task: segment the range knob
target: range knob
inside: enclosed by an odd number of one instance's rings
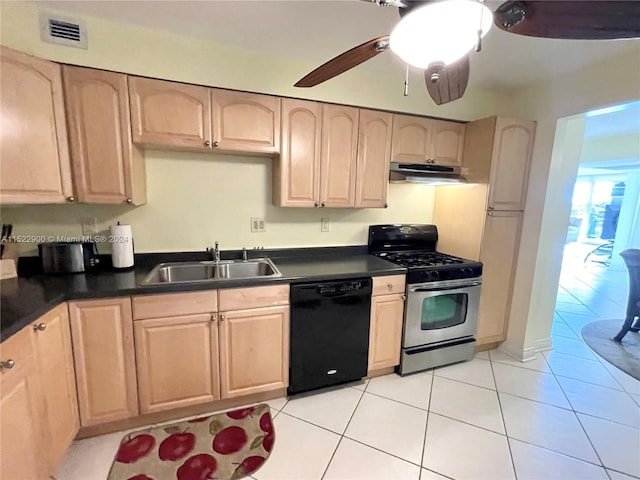
[[[434,271],[432,272],[431,273],[431,280],[436,281],[440,279],[440,272],[438,271]]]

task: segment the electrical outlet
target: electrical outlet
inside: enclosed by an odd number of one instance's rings
[[[321,220],[321,232],[329,232],[330,230],[330,221],[329,217],[322,217]]]
[[[264,218],[260,217],[251,217],[251,232],[265,232],[266,230],[265,222]]]
[[[97,218],[93,217],[84,217],[79,220],[81,227],[83,236],[93,236],[98,234],[99,230]]]

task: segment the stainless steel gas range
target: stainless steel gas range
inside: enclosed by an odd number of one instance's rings
[[[414,224],[370,225],[368,245],[370,253],[407,268],[406,306],[404,318],[400,374],[407,374],[473,358],[482,276],[482,263],[436,252],[438,234],[436,225]]]

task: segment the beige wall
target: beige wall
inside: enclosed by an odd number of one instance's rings
[[[433,187],[409,185],[390,185],[388,209],[328,210],[277,208],[271,205],[271,165],[275,160],[186,153],[148,151],[145,156],[147,166],[148,204],[140,207],[75,205],[4,207],[1,213],[4,223],[15,223],[14,233],[43,235],[56,234],[79,235],[81,218],[97,218],[101,229],[118,220],[133,225],[136,251],[202,250],[218,239],[224,249],[258,245],[268,247],[366,244],[366,226],[376,223],[401,222],[431,222],[433,206]],[[89,40],[88,50],[57,46],[40,42],[38,27],[38,8],[23,2],[1,1],[0,40],[2,44],[50,60],[186,82],[436,116],[455,119],[469,120],[507,111],[508,102],[496,93],[469,90],[463,99],[439,108],[429,99],[422,78],[416,72],[411,96],[403,97],[403,78],[367,73],[358,68],[314,89],[296,89],[291,84],[317,65],[285,58],[260,54],[192,38],[86,17]],[[268,225],[266,233],[250,233],[251,216],[264,216]],[[330,217],[331,232],[320,233],[320,217]],[[34,253],[35,245],[22,245],[22,251]]]
[[[508,338],[502,348],[519,356],[528,356],[536,350],[548,347],[553,310],[558,283],[567,222],[570,211],[572,189],[575,181],[580,153],[575,151],[561,151],[565,141],[572,144],[571,139],[581,135],[581,125],[577,121],[563,122],[556,137],[556,126],[559,119],[576,115],[593,109],[640,99],[640,44],[638,48],[630,53],[580,70],[546,83],[514,92],[514,107],[520,116],[534,119],[538,122],[516,279]]]

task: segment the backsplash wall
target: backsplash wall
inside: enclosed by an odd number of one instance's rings
[[[358,245],[367,244],[367,225],[381,223],[429,223],[432,218],[434,187],[408,184],[390,184],[387,209],[335,209],[279,208],[272,204],[272,166],[276,159],[251,157],[147,150],[145,154],[147,174],[148,204],[139,207],[99,205],[56,205],[2,206],[0,213],[3,223],[14,223],[14,235],[82,235],[81,223],[83,219],[96,218],[101,231],[118,222],[132,225],[136,252],[185,251],[199,251],[211,246],[218,240],[223,250],[257,246],[272,247]],[[251,233],[250,217],[264,217],[267,232]],[[20,244],[21,255],[37,255],[37,243]],[[321,232],[320,220],[323,216],[330,218],[330,232]],[[108,252],[108,245],[100,245],[100,252]]]

